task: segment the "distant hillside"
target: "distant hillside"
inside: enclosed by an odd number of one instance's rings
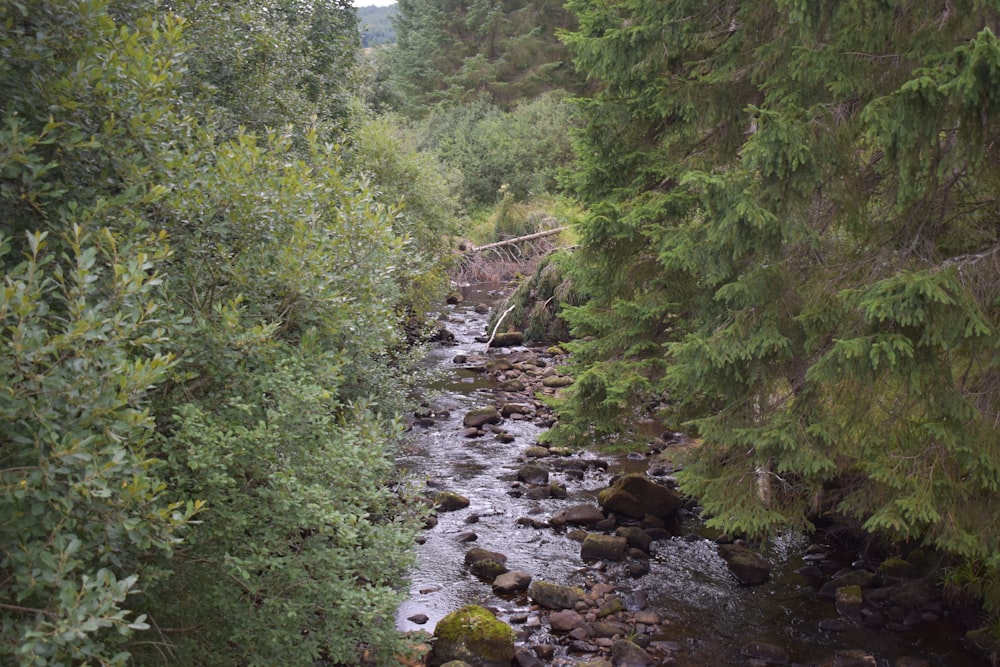
[[[389,43],[396,43],[396,34],[391,19],[397,12],[397,4],[384,7],[372,6],[357,8],[357,12],[362,40],[362,46],[366,48]]]

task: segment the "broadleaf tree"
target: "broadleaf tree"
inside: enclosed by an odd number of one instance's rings
[[[402,347],[401,317],[418,291],[415,274],[401,269],[410,253],[419,259],[424,300],[441,284],[442,248],[431,240],[448,204],[407,206],[407,179],[366,161],[378,155],[376,136],[351,136],[368,122],[347,95],[357,40],[348,2],[213,5],[212,21],[192,26],[193,6],[146,1],[56,0],[30,3],[5,2],[0,20],[0,155],[0,263],[3,267],[0,452],[0,662],[26,665],[125,664],[291,664],[389,662],[405,645],[391,623],[417,522],[391,457],[413,352]],[[235,68],[278,44],[291,47],[275,67]],[[223,25],[254,25],[227,43]],[[248,84],[236,99],[226,72]]]

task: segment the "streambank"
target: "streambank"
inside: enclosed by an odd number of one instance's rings
[[[446,325],[454,339],[431,350],[426,362],[444,373],[429,389],[425,407],[414,415],[404,466],[427,483],[427,495],[440,505],[435,522],[423,533],[409,598],[398,611],[397,628],[431,632],[446,615],[471,603],[489,608],[516,632],[518,664],[670,664],[680,665],[851,664],[970,667],[988,664],[965,648],[961,632],[941,604],[918,595],[919,580],[906,589],[892,585],[852,556],[794,534],[776,540],[762,551],[767,577],[760,585],[743,584],[720,554],[719,536],[704,528],[692,500],[658,522],[602,508],[598,496],[616,477],[633,472],[669,489],[676,443],[660,440],[647,450],[616,458],[583,451],[552,451],[538,445],[538,437],[553,419],[534,394],[558,391],[560,360],[557,350],[516,348],[487,349],[482,341],[488,311],[499,297],[497,285],[467,287],[463,301],[448,308]],[[620,541],[599,545],[587,535],[623,536],[626,543],[623,560]]]

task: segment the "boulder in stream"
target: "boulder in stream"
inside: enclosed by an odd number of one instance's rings
[[[514,331],[510,332],[500,332],[496,333],[490,343],[489,347],[513,347],[521,345],[524,343],[524,336],[523,332]]]
[[[741,655],[764,664],[771,665],[785,665],[789,663],[789,657],[787,652],[782,647],[764,642],[760,641],[753,641],[744,645],[741,649]]]
[[[552,609],[573,609],[578,602],[585,600],[585,594],[583,590],[577,587],[566,586],[548,582],[535,580],[530,586],[529,593],[532,600],[542,606]]]
[[[508,572],[506,565],[507,556],[501,553],[477,547],[469,550],[466,554],[464,560],[465,564],[474,575],[482,579],[492,582],[499,576]]]
[[[767,581],[770,576],[770,569],[767,563],[760,554],[742,545],[733,544],[719,546],[718,553],[726,563],[730,570],[741,584],[748,585],[758,585]]]
[[[612,646],[612,664],[616,667],[643,667],[655,665],[657,661],[636,644],[625,639],[621,639],[614,642]]]
[[[440,511],[445,512],[456,511],[470,506],[470,500],[464,496],[450,491],[441,491],[434,497],[434,507]]]
[[[526,464],[519,469],[517,473],[517,479],[523,483],[532,484],[544,484],[548,482],[549,476],[548,470],[541,466],[533,464]]]
[[[501,416],[498,410],[492,406],[477,408],[469,411],[465,416],[463,420],[463,426],[473,428],[479,428],[487,424],[498,424],[501,420]]]
[[[593,533],[584,538],[581,548],[581,559],[585,561],[625,561],[627,554],[628,543],[626,538]]]
[[[851,585],[838,588],[835,594],[835,602],[837,611],[842,615],[856,622],[860,622],[863,603],[863,593],[861,587],[857,585]]]
[[[683,505],[683,498],[674,490],[656,483],[641,474],[633,473],[621,476],[609,487],[599,492],[598,501],[605,509],[632,517],[641,519],[647,514],[662,518],[669,516]]]
[[[455,660],[460,660],[474,667],[508,667],[515,656],[515,633],[510,626],[496,618],[489,610],[477,605],[469,605],[447,615],[437,624],[434,634],[433,649],[428,660],[428,665],[439,666]]]
[[[492,588],[495,594],[510,594],[526,590],[530,584],[532,579],[532,575],[526,572],[520,571],[509,571],[496,577],[492,583]]]
[[[589,504],[581,504],[560,511],[554,515],[549,520],[549,524],[554,527],[559,527],[567,525],[582,525],[584,526],[593,525],[605,519],[603,512],[597,506]]]

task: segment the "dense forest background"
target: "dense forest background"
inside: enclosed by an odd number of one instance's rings
[[[392,4],[384,7],[372,6],[357,8],[361,38],[361,44],[363,48],[369,48],[380,45],[394,43],[396,39],[394,26],[392,20],[396,13],[396,5]]]
[[[0,259],[3,264],[0,415],[0,656],[17,664],[386,664],[407,648],[392,623],[423,506],[392,461],[418,370],[424,314],[444,295],[459,241],[488,242],[570,223],[567,249],[548,259],[574,298],[550,302],[569,327],[575,385],[556,401],[560,422],[547,437],[574,446],[625,447],[652,421],[687,431],[699,444],[680,480],[716,526],[754,538],[843,521],[902,556],[919,547],[937,555],[949,595],[981,604],[983,626],[970,635],[989,652],[1000,647],[1000,524],[994,511],[1000,482],[1000,224],[1000,10],[979,0],[890,3],[855,0],[840,3],[601,0],[399,0],[392,23],[396,41],[362,49],[359,15],[347,0],[206,3],[147,0],[1,0]]]

